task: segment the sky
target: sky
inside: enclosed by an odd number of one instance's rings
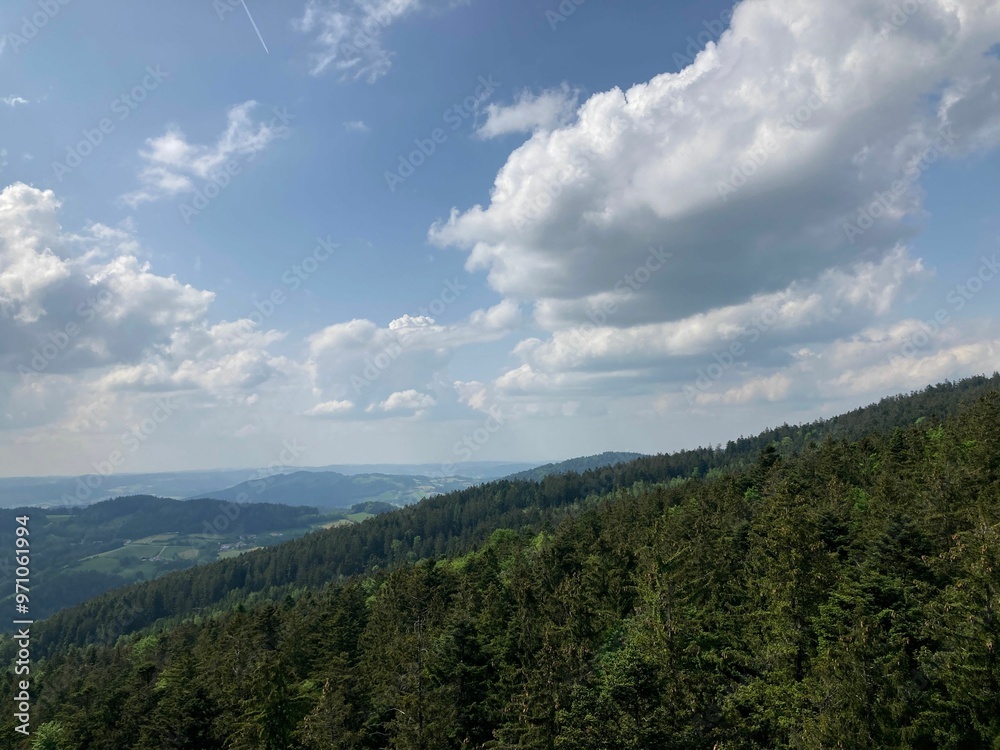
[[[609,450],[660,452],[719,443],[772,426],[828,417],[892,394],[997,369],[1000,362],[1000,188],[1000,2],[996,0],[744,0],[740,2],[556,0],[171,0],[8,0],[0,12],[0,475],[15,476],[387,462],[438,462],[448,474],[464,460],[557,460]]]

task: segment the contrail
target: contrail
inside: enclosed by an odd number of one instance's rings
[[[246,4],[245,0],[241,0],[241,2],[261,43],[264,48],[266,53],[269,54],[269,51],[257,26]]]

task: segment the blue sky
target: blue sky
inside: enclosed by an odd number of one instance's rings
[[[997,369],[1000,339],[995,275],[1000,119],[1000,11],[996,2],[850,0],[834,7],[798,0],[741,3],[449,0],[247,2],[267,52],[239,0],[154,2],[13,1],[0,10],[0,475],[266,466],[296,444],[296,463],[440,461],[446,473],[463,459],[549,460],[608,450],[662,451],[718,442],[771,425],[821,417],[931,382]]]

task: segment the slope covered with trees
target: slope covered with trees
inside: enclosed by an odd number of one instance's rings
[[[923,420],[929,424],[959,411],[961,405],[1000,388],[1000,374],[938,385],[904,397],[893,397],[839,417],[796,427],[785,426],[731,442],[724,449],[704,448],[654,456],[586,472],[550,475],[539,482],[502,480],[423,500],[417,504],[354,526],[333,528],[269,549],[260,550],[112,592],[59,613],[37,627],[36,646],[44,654],[59,646],[114,642],[118,637],[145,628],[164,618],[181,618],[216,607],[228,607],[253,593],[279,597],[294,587],[318,588],[327,582],[436,556],[457,556],[469,552],[486,541],[494,531],[505,529],[534,533],[551,528],[564,517],[589,506],[610,493],[651,485],[678,483],[754,465],[762,451],[772,447],[780,455],[791,456],[826,436],[857,440],[868,433],[881,434]]]
[[[50,747],[95,748],[548,748],[1000,748],[1000,396],[993,394],[939,423],[934,419],[852,440],[827,437],[796,454],[768,445],[750,462],[726,472],[651,486],[637,483],[612,490],[548,530],[494,531],[485,543],[459,556],[418,562],[309,590],[298,588],[280,601],[261,600],[104,646],[60,648],[39,668],[37,714]]]
[[[550,463],[511,475],[505,478],[512,480],[519,480],[540,481],[550,474],[567,473],[573,472],[578,473],[626,462],[641,458],[644,454],[629,452],[609,452],[571,459],[556,463]]]
[[[380,501],[403,505],[425,496],[464,488],[475,482],[468,479],[457,477],[434,478],[416,475],[394,475],[374,473],[347,475],[338,472],[313,470],[276,474],[243,482],[227,488],[202,493],[191,499],[207,498],[232,502],[259,502],[316,506],[322,509],[344,509],[363,501]]]
[[[16,517],[30,515],[33,584],[32,611],[36,618],[45,618],[59,610],[138,580],[145,580],[218,558],[222,543],[237,543],[242,536],[255,536],[254,546],[301,536],[306,530],[347,518],[347,513],[320,515],[316,508],[269,504],[237,505],[214,500],[183,501],[149,496],[119,497],[84,507],[61,508],[57,510],[28,507],[0,510],[0,581],[12,582],[16,565],[13,531]],[[4,585],[0,595],[0,607],[12,608],[13,586]]]

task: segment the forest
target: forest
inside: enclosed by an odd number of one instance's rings
[[[103,595],[37,624],[37,683],[35,748],[286,748],[582,748],[586,750],[665,748],[1000,748],[1000,571],[1000,378],[996,376],[936,386],[809,426],[779,428],[713,448],[649,457],[581,474],[554,475],[535,482],[501,481],[434,498],[393,513]],[[10,640],[0,644],[5,664],[13,662]],[[1,731],[13,737],[12,718],[3,715]]]
[[[220,544],[238,542],[243,535],[260,535],[254,546],[294,538],[309,530],[348,517],[348,512],[321,515],[316,508],[263,503],[241,505],[213,500],[182,501],[148,496],[120,497],[82,507],[47,509],[28,507],[0,510],[0,545],[5,551],[0,556],[0,581],[13,581],[15,517],[31,516],[31,541],[35,556],[32,571],[36,582],[33,587],[32,610],[36,618],[45,618],[62,609],[134,581],[150,579],[171,571],[187,568],[198,563],[217,559]],[[0,607],[12,608],[14,591],[5,586]],[[154,556],[160,558],[153,562],[145,562]]]

